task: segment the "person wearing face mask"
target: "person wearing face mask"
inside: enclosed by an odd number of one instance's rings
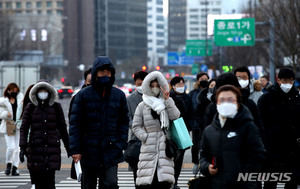
[[[118,181],[117,172],[119,163],[124,161],[123,151],[127,146],[129,123],[128,108],[125,94],[119,89],[113,86],[115,79],[115,69],[111,61],[108,57],[100,56],[95,59],[92,69],[92,85],[81,90],[76,94],[71,112],[69,132],[70,144],[70,151],[73,159],[76,163],[80,161],[82,172],[82,176],[81,187],[85,189],[95,189],[99,180],[99,188],[118,189]]]
[[[194,89],[187,94],[192,98],[192,100],[194,108],[194,110],[196,109],[197,105],[197,97],[201,90],[202,90],[207,87],[207,85],[209,78],[208,74],[204,72],[202,72],[196,75],[198,76],[196,77],[197,81],[194,85]]]
[[[2,121],[0,127],[0,133],[4,133],[4,136],[7,148],[6,151],[6,164],[7,166],[5,172],[6,175],[19,176],[18,168],[19,164],[19,146],[20,132],[20,128],[16,126],[16,129],[14,133],[8,133],[7,128],[7,123],[10,121],[16,121],[16,115],[17,109],[19,105],[23,99],[23,95],[20,91],[18,85],[15,83],[10,83],[6,88],[4,91],[4,96],[0,98],[0,119],[2,119]]]
[[[205,128],[201,141],[200,162],[200,172],[207,177],[211,189],[257,189],[257,182],[248,182],[238,181],[238,173],[249,173],[259,171],[266,157],[266,151],[261,138],[257,127],[254,123],[251,113],[246,106],[242,105],[242,97],[239,89],[231,85],[224,85],[218,89],[216,93],[217,113],[214,117],[212,124]]]
[[[278,172],[293,173],[291,180],[285,184],[285,188],[292,189],[296,189],[300,182],[300,126],[299,122],[300,108],[300,95],[294,85],[295,81],[295,75],[292,69],[288,68],[282,68],[279,72],[277,82],[274,83],[267,93],[264,93],[260,98],[258,102],[258,108],[261,115],[265,130],[266,140],[266,147],[268,155],[267,165],[266,165],[268,172]],[[278,182],[265,182],[265,189],[275,189]]]
[[[243,96],[243,98],[247,97],[252,100],[257,104],[257,101],[259,98],[263,93],[261,92],[257,92],[257,90],[255,90],[255,79],[251,79],[251,75],[249,70],[247,67],[243,66],[244,67],[239,67],[234,70],[234,73],[238,79],[239,83],[241,87],[241,91]]]
[[[207,107],[212,101],[215,102],[214,97],[216,88],[215,87],[216,83],[216,79],[211,79],[208,83],[208,85],[198,94],[197,101],[197,107],[195,111],[196,116],[197,118],[196,120],[198,127],[200,130],[198,135],[194,134],[195,133],[193,130],[193,144],[191,154],[192,152],[192,162],[194,163],[193,170],[193,174],[197,174],[199,167],[199,159],[200,145],[202,133],[204,129],[204,124],[203,122],[205,111]]]
[[[30,101],[27,105],[22,116],[22,123],[20,131],[20,159],[23,163],[26,155],[27,159],[27,167],[29,170],[30,176],[36,189],[51,189],[55,188],[55,171],[60,170],[61,164],[61,149],[60,140],[62,139],[69,158],[69,139],[63,110],[59,102],[55,102],[58,96],[55,88],[45,80],[40,80],[30,89],[29,96]]]
[[[166,137],[164,133],[168,131],[170,126],[170,120],[179,119],[180,113],[173,100],[170,96],[168,83],[163,74],[157,71],[153,71],[146,76],[142,84],[143,96],[143,100],[136,109],[132,124],[132,130],[135,135],[142,143],[139,159],[136,183],[139,189],[150,189],[154,188],[165,189],[170,189],[171,185],[175,182],[174,173],[174,164],[173,159],[167,157],[165,153],[166,144],[165,143]]]
[[[136,86],[136,90],[131,94],[127,97],[128,113],[130,121],[129,121],[128,140],[128,145],[132,144],[131,143],[139,141],[139,139],[133,134],[132,129],[132,122],[135,111],[139,103],[143,101],[142,97],[143,93],[142,88],[142,84],[144,79],[148,74],[147,72],[143,71],[139,71],[134,74],[134,83]],[[134,179],[134,183],[136,183],[137,171],[138,158],[137,156],[137,161],[133,160],[129,161],[129,168],[133,171]],[[137,188],[136,184],[135,187]]]
[[[198,126],[196,125],[195,118],[195,113],[192,102],[191,97],[185,93],[184,89],[185,85],[185,81],[182,77],[176,76],[170,82],[171,87],[172,87],[170,91],[170,96],[174,101],[177,108],[179,109],[180,113],[180,117],[182,117],[187,127],[188,131],[190,131],[198,129]],[[174,159],[175,169],[175,185],[174,183],[173,189],[180,189],[177,185],[178,178],[180,174],[182,166],[185,150],[178,149],[177,155]]]

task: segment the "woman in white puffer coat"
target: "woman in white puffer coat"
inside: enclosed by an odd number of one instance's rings
[[[165,143],[166,138],[163,129],[167,130],[169,128],[170,124],[169,120],[174,120],[180,117],[180,113],[171,97],[169,97],[169,86],[167,81],[163,75],[159,71],[154,71],[147,75],[142,84],[143,96],[143,102],[140,103],[137,108],[133,120],[132,129],[137,138],[142,141],[141,151],[139,159],[136,184],[141,188],[153,188],[157,187],[161,189],[165,188],[169,189],[175,181],[174,176],[174,161],[166,156],[165,151],[166,146]]]

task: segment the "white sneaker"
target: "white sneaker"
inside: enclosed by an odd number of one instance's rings
[[[31,189],[35,189],[35,184],[33,184],[31,188]]]

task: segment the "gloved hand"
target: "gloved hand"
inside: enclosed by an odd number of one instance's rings
[[[199,164],[194,164],[192,170],[194,175],[196,175],[198,173],[199,169]]]
[[[24,156],[28,157],[27,156],[26,152],[26,148],[21,148],[19,155],[19,157],[22,164],[25,160],[24,161]]]

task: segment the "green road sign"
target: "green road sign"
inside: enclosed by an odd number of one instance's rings
[[[253,46],[255,43],[255,19],[253,18],[245,18],[243,19],[237,19],[219,20],[215,20],[214,25],[214,41],[216,46]]]
[[[206,41],[204,40],[186,40],[186,55],[189,56],[206,56],[206,51],[205,53],[206,45]],[[207,40],[207,56],[211,56],[212,54],[212,49],[213,43],[212,45],[212,40]]]
[[[199,64],[193,64],[192,67],[192,74],[196,74],[199,73]]]

